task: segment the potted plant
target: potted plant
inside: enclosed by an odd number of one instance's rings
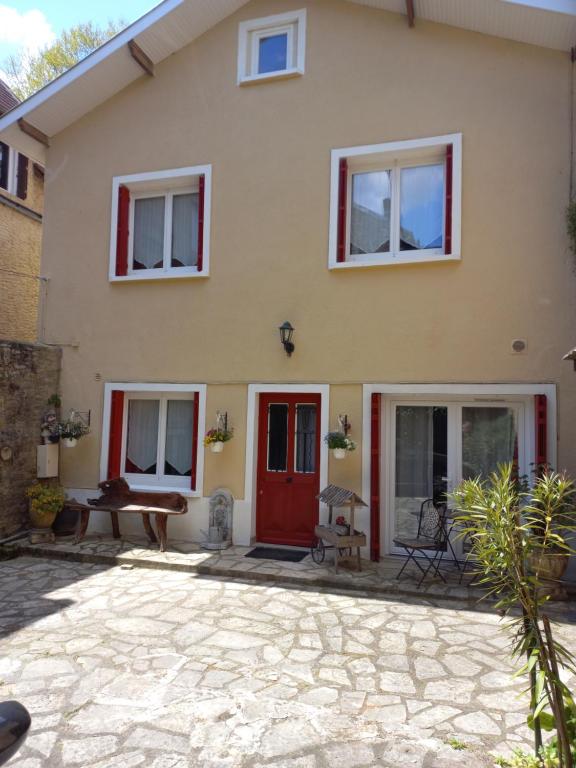
[[[327,444],[329,449],[332,450],[335,459],[344,459],[348,453],[356,449],[356,443],[348,437],[344,432],[334,431],[327,434],[324,439]]]
[[[82,421],[71,416],[70,418],[58,424],[59,434],[63,441],[63,446],[70,448],[76,446],[78,439],[90,433],[89,427]]]
[[[223,451],[224,443],[232,439],[233,435],[233,429],[221,428],[213,428],[208,431],[204,439],[204,445],[211,448],[209,449],[214,453],[220,453]]]
[[[63,488],[58,484],[51,484],[37,481],[26,489],[25,493],[29,500],[29,511],[31,523],[33,528],[47,529],[51,527],[57,514],[62,508],[64,504],[65,496]]]

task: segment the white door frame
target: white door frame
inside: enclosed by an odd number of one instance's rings
[[[329,431],[329,406],[330,386],[326,384],[252,384],[248,385],[247,422],[245,484],[244,498],[246,506],[250,511],[250,528],[252,540],[256,530],[256,500],[253,490],[256,485],[258,434],[258,396],[262,393],[270,394],[279,393],[308,394],[320,394],[321,398],[320,439],[320,466],[319,479],[321,491],[328,483],[328,448],[322,437]]]
[[[390,486],[389,430],[386,426],[390,420],[390,401],[395,400],[417,398],[430,401],[438,398],[446,403],[452,397],[456,399],[469,398],[479,403],[477,398],[491,402],[500,399],[525,402],[523,427],[525,467],[520,469],[526,471],[535,460],[535,410],[530,404],[534,395],[542,394],[547,396],[548,412],[547,452],[549,464],[556,466],[557,418],[556,385],[552,384],[364,384],[363,390],[362,490],[364,498],[370,498],[370,471],[371,395],[377,393],[383,396],[380,424],[381,430],[380,513],[380,554],[386,554],[390,548],[388,510],[386,491]]]

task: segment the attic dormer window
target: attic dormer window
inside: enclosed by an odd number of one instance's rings
[[[306,10],[298,10],[293,12],[242,22],[239,27],[238,84],[246,84],[301,75],[304,73],[305,51],[305,34]]]

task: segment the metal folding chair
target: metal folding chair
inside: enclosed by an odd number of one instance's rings
[[[410,561],[418,568],[422,575],[418,583],[419,587],[431,571],[446,583],[446,579],[440,571],[442,559],[447,549],[447,541],[446,514],[447,508],[445,503],[435,503],[433,499],[426,499],[421,505],[416,538],[407,538],[399,537],[393,540],[395,545],[403,548],[408,553],[405,561],[397,576],[398,580]],[[422,563],[416,558],[416,554],[421,555],[423,559]]]

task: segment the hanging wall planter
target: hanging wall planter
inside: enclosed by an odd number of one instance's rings
[[[228,422],[227,413],[222,414],[218,410],[216,420],[216,427],[209,430],[206,434],[204,440],[204,445],[210,448],[211,452],[216,453],[222,453],[224,447],[224,443],[232,439],[233,435],[233,429],[228,429]]]
[[[346,458],[347,454],[356,448],[355,442],[348,437],[345,432],[339,431],[334,431],[327,434],[324,439],[332,453],[334,458],[340,460]]]
[[[63,439],[62,437],[63,446],[67,448],[72,448],[76,447],[78,441],[77,438],[71,437],[64,437]]]
[[[223,451],[224,447],[224,441],[220,440],[216,440],[216,441],[209,443],[209,445],[211,452],[216,453],[220,453]]]
[[[339,460],[344,459],[345,459],[347,454],[347,450],[344,448],[335,448],[332,452],[334,458]]]

